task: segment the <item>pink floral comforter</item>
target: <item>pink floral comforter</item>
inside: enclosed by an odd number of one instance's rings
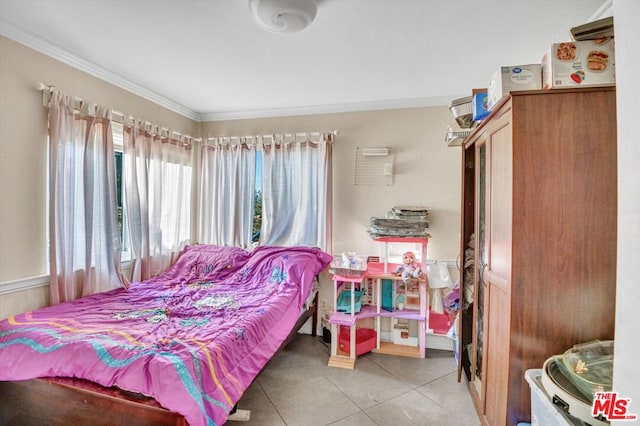
[[[199,245],[185,248],[175,264],[159,276],[144,282],[133,283],[129,289],[120,289],[14,316],[0,322],[0,380],[9,381],[55,376],[84,378],[108,387],[113,386],[151,396],[167,409],[182,414],[191,425],[219,425],[225,422],[227,414],[291,331],[311,290],[313,279],[332,259],[329,255],[318,249],[303,247],[261,247],[249,253],[239,248]]]

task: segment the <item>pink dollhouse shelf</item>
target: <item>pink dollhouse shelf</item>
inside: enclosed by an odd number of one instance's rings
[[[379,276],[384,275],[384,263],[378,262],[372,262],[367,264],[367,275],[372,276]],[[400,265],[395,263],[388,263],[388,271],[392,273],[397,270]]]
[[[420,311],[416,310],[397,310],[397,309],[390,312],[383,310],[380,311],[379,316],[384,317],[392,317],[400,319],[404,319],[417,320],[419,321],[425,318],[421,316]]]
[[[356,331],[356,357],[371,351],[376,348],[377,334],[375,330],[367,328],[358,328]],[[340,350],[350,355],[350,328],[346,327],[341,327],[339,334],[339,346]]]
[[[336,312],[331,312],[329,320],[330,323],[339,325],[350,326],[355,325],[356,319],[373,318],[379,315],[375,307],[376,306],[363,305],[361,311],[357,313],[357,316],[351,315],[350,313]]]
[[[369,277],[381,278],[386,279],[400,279],[400,277],[393,274],[397,269],[401,265],[394,263],[388,263],[388,272],[386,275],[384,272],[384,263],[372,262],[367,264],[367,268],[366,275]],[[418,279],[412,279],[412,281],[419,281],[424,282],[426,278],[422,278]]]
[[[332,268],[328,271],[333,275],[333,281],[361,282],[364,276],[367,271],[363,270],[344,268]]]

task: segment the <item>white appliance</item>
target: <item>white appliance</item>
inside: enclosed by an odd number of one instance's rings
[[[591,416],[592,408],[592,401],[583,394],[566,376],[562,369],[562,354],[548,358],[543,366],[541,379],[542,385],[554,405],[579,421],[575,423],[579,425],[604,426],[610,426],[609,422],[603,419],[595,418]]]

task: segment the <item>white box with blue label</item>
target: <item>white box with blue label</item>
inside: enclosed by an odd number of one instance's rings
[[[489,114],[487,92],[487,88],[481,89],[472,89],[472,119],[475,121],[480,121],[485,119]]]
[[[542,89],[541,64],[528,64],[526,65],[504,66],[494,73],[489,83],[487,96],[488,98],[488,107],[490,111],[504,96],[513,91],[538,90]]]

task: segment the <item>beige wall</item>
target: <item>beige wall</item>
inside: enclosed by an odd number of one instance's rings
[[[64,91],[186,134],[199,134],[200,124],[128,92],[3,37],[0,38],[0,283],[47,274],[46,232],[47,110],[42,107],[41,92],[36,88],[39,82],[55,86]],[[42,287],[28,291],[0,295],[0,317],[38,307],[48,303],[48,287]]]
[[[339,131],[333,151],[333,250],[336,255],[349,250],[364,255],[377,255],[380,249],[367,234],[371,216],[382,217],[395,205],[419,205],[430,207],[431,238],[428,248],[428,258],[455,260],[459,250],[460,174],[460,148],[448,148],[443,140],[446,128],[453,120],[446,106],[405,109],[246,120],[236,120],[202,123],[202,131],[204,136],[238,136],[284,132],[330,131],[335,130]],[[386,147],[390,147],[394,155],[394,175],[393,184],[389,186],[354,186],[355,151],[357,147]]]
[[[13,315],[36,309],[41,307],[48,306],[50,302],[49,287],[48,285],[22,291],[18,291],[0,295],[0,319]]]
[[[46,229],[47,110],[42,105],[38,82],[53,85],[67,92],[129,114],[193,136],[248,135],[281,132],[297,132],[338,130],[339,134],[334,149],[334,233],[334,253],[353,251],[363,255],[379,254],[379,247],[369,238],[367,232],[370,216],[383,216],[394,205],[404,204],[429,206],[431,214],[432,238],[429,244],[428,258],[453,260],[457,257],[460,199],[460,148],[447,148],[444,139],[445,128],[454,121],[446,107],[413,108],[409,109],[198,123],[10,40],[0,36],[0,193],[0,283],[47,274]],[[355,186],[353,182],[356,147],[390,147],[394,154],[394,185],[381,187]],[[48,304],[48,287],[41,287],[26,291],[0,294],[0,318]]]

